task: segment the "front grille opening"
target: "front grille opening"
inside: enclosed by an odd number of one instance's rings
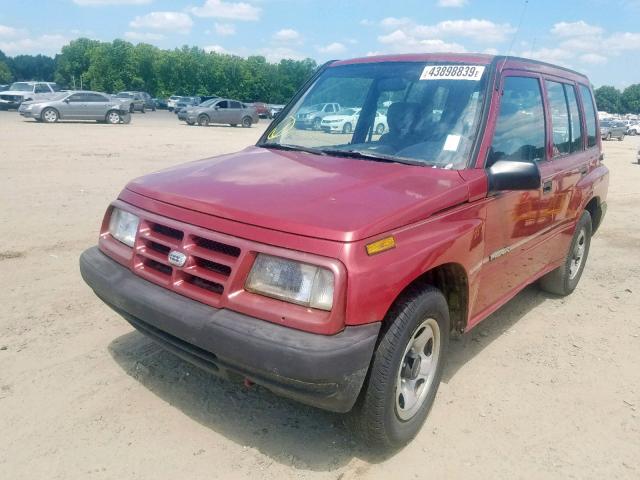
[[[164,245],[151,241],[146,241],[146,246],[151,249],[165,255],[168,255],[171,250],[170,248]]]
[[[207,291],[217,294],[222,294],[223,290],[224,290],[223,286],[217,283],[203,279],[202,278],[190,275],[187,275],[185,279],[186,282]]]
[[[241,250],[237,247],[231,246],[218,242],[204,238],[195,236],[194,239],[195,244],[200,247],[205,249],[210,250],[230,256],[235,258],[239,257]]]
[[[204,259],[200,258],[196,258],[197,265],[205,269],[219,274],[225,276],[229,276],[231,272],[231,268],[225,265],[220,264]]]
[[[184,238],[184,234],[182,231],[166,226],[158,224],[153,224],[151,228],[154,231],[161,234],[180,241]]]
[[[171,275],[172,271],[172,268],[168,266],[151,259],[145,259],[143,264],[147,267],[155,270],[166,275]]]

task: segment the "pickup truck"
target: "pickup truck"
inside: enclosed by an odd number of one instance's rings
[[[229,380],[263,386],[280,395],[330,411],[347,413],[366,443],[393,449],[405,444],[419,432],[437,395],[451,334],[468,332],[532,282],[555,295],[569,295],[577,286],[586,266],[591,239],[605,216],[609,174],[603,159],[594,97],[588,77],[568,69],[522,58],[471,54],[409,54],[330,62],[321,67],[263,134],[258,143],[239,152],[177,166],[132,180],[105,211],[97,246],[87,249],[80,257],[81,275],[97,296],[140,331],[179,356]],[[316,105],[337,105],[328,98],[361,110],[350,135],[295,128],[301,112],[317,111]],[[387,107],[388,131],[375,135],[377,112]]]

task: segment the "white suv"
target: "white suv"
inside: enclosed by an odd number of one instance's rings
[[[6,90],[0,92],[0,109],[18,108],[23,101],[33,100],[38,98],[42,98],[55,92],[61,91],[56,83],[50,82],[39,82],[30,81],[26,82],[15,82]]]

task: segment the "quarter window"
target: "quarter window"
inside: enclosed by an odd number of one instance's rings
[[[553,147],[553,152],[554,156],[571,153],[571,130],[568,106],[563,85],[560,83],[552,81],[546,81],[547,93],[551,118]]]
[[[545,121],[541,90],[538,79],[530,77],[519,77],[514,76],[504,78],[503,92],[493,140],[488,159],[488,166],[499,160],[522,161],[531,161],[540,160],[545,157]]]
[[[583,150],[583,136],[581,117],[578,106],[575,87],[571,85],[565,84],[564,86],[569,108],[571,131],[571,152]]]
[[[587,131],[587,143],[588,147],[592,147],[596,145],[596,129],[597,131],[596,122],[596,112],[590,89],[584,85],[580,85],[580,92],[584,109]]]

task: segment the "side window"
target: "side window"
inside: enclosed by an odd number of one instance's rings
[[[552,129],[553,151],[554,157],[571,153],[570,121],[567,101],[565,97],[565,92],[562,84],[554,81],[545,81],[546,86],[548,101],[550,112]]]
[[[522,161],[533,161],[545,158],[545,122],[542,96],[538,79],[529,77],[519,77],[514,76],[504,78],[503,92],[493,140],[487,163],[488,166],[499,160]]]
[[[584,85],[580,85],[580,92],[584,109],[587,131],[587,143],[588,147],[592,147],[596,145],[596,112],[590,89]]]
[[[77,103],[86,101],[85,100],[85,95],[80,93],[79,93],[71,95],[69,98],[68,98],[70,102]]]
[[[240,102],[235,101],[231,101],[233,102],[230,102],[230,108],[235,109],[240,109],[241,107],[241,106]]]
[[[59,86],[57,84],[53,83],[51,84],[49,84],[49,85],[53,92],[60,92],[61,90]]]
[[[571,152],[583,150],[583,135],[581,117],[578,106],[575,87],[571,85],[565,84],[564,86],[569,109],[570,121],[571,131],[570,129],[571,139]]]
[[[216,106],[221,109],[225,109],[228,108],[228,102],[226,101],[220,101]]]
[[[47,84],[44,84],[40,83],[35,85],[34,93],[50,93],[51,91],[49,88]]]
[[[108,99],[103,96],[99,94],[93,93],[88,93],[90,94],[86,94],[86,101],[91,102],[108,102]]]

